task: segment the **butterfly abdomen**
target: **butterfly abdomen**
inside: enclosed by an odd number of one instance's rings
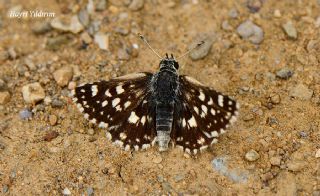
[[[164,103],[158,102],[156,106],[156,123],[157,139],[160,151],[164,151],[168,149],[168,145],[170,141],[170,135],[172,128],[173,119],[174,103]]]

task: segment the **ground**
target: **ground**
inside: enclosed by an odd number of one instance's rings
[[[91,194],[100,195],[160,195],[169,193],[175,195],[320,195],[319,171],[320,141],[320,55],[320,2],[315,0],[280,1],[272,0],[206,0],[185,0],[177,1],[141,0],[77,1],[0,0],[0,101],[0,195],[70,195]],[[241,105],[240,114],[236,123],[223,135],[219,138],[219,142],[206,151],[196,156],[189,156],[175,148],[163,153],[158,152],[156,146],[146,151],[126,152],[111,144],[105,136],[104,130],[88,124],[69,97],[70,90],[80,83],[107,79],[129,73],[145,71],[155,72],[158,68],[159,59],[137,37],[137,33],[143,33],[154,48],[162,55],[166,52],[180,55],[200,39],[207,39],[210,44],[192,54],[180,60],[180,73],[190,75],[206,85],[235,98]],[[22,95],[22,87],[38,81],[44,93],[38,88],[39,100],[29,102]],[[67,20],[82,12],[81,26],[61,27],[52,25],[52,20],[63,17]],[[20,18],[9,16],[9,10],[18,12],[39,10],[55,13],[55,17],[45,16],[36,18],[29,15]],[[237,28],[247,20],[252,21],[253,29],[246,27],[243,34]],[[63,78],[53,77],[55,72],[64,67],[73,67],[68,76],[68,69],[62,69]],[[253,158],[248,157],[248,152],[253,152]],[[284,28],[289,21],[289,28]]]

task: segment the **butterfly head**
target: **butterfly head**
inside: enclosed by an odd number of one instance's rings
[[[167,53],[166,56],[166,57],[161,60],[160,63],[160,70],[164,70],[162,69],[173,71],[177,71],[179,69],[179,65],[177,61],[175,59],[172,54],[171,54],[170,58]]]

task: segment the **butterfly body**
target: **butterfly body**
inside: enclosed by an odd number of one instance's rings
[[[178,75],[179,63],[172,57],[166,56],[160,63],[160,70],[154,74],[147,72],[127,75],[112,79],[109,81],[103,81],[85,84],[78,87],[72,92],[73,100],[86,119],[102,128],[107,129],[106,135],[115,144],[127,150],[134,149],[136,150],[149,148],[152,144],[157,143],[159,147],[159,151],[166,151],[170,142],[177,146],[182,148],[185,152],[195,154],[200,151],[217,142],[219,137],[231,123],[235,122],[238,114],[239,104],[231,98],[205,86],[196,80],[188,76]]]

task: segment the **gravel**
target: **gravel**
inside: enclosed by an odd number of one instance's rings
[[[281,162],[281,157],[279,156],[273,156],[275,157],[271,157],[270,160],[271,165],[278,166],[280,166]]]
[[[57,70],[53,73],[53,76],[58,85],[62,87],[67,86],[70,80],[72,79],[73,75],[73,70],[71,66],[65,66]]]
[[[32,112],[28,109],[24,109],[20,111],[19,114],[20,119],[24,120],[28,119],[32,117]]]
[[[84,26],[81,23],[77,15],[74,15],[70,17],[63,17],[65,18],[59,17],[57,17],[52,20],[50,24],[51,24],[52,28],[56,29],[60,31],[67,32],[71,32],[75,34],[79,33],[84,30]]]
[[[57,116],[55,115],[50,115],[49,118],[49,122],[51,126],[57,125],[56,124],[58,120]]]
[[[10,101],[10,97],[11,97],[9,92],[5,91],[4,92],[0,92],[0,105],[2,105],[8,103]]]
[[[27,103],[31,103],[33,104],[43,100],[45,97],[45,92],[40,83],[36,82],[34,83],[28,84],[22,87],[22,92],[24,101]]]
[[[320,148],[316,151],[315,156],[316,158],[320,158]]]
[[[88,13],[86,9],[81,9],[83,10],[80,10],[78,14],[78,18],[80,22],[84,27],[88,27],[90,22],[90,18]]]
[[[55,51],[59,50],[62,46],[70,42],[70,39],[68,35],[66,35],[62,34],[64,35],[59,35],[55,37],[49,38],[48,39],[46,43],[46,48],[50,50]]]
[[[194,49],[189,53],[190,58],[193,60],[197,60],[202,59],[208,55],[212,46],[213,42],[213,38],[206,36],[199,36],[199,38],[204,37],[204,39],[202,40],[201,41],[204,41],[204,42],[201,46]],[[193,48],[198,44],[200,43],[200,42],[200,40],[197,40],[190,45],[188,46],[189,50]]]
[[[35,23],[32,27],[32,32],[37,35],[41,35],[46,33],[52,30],[52,28],[49,22],[47,21],[43,21],[45,22],[39,22]]]
[[[239,14],[237,9],[236,8],[232,8],[229,12],[228,14],[230,18],[235,19],[237,18]]]
[[[286,68],[283,68],[277,71],[276,74],[277,77],[283,79],[287,80],[288,79],[293,76],[294,72],[289,68],[285,67]]]
[[[262,29],[251,21],[250,20],[246,20],[246,21],[240,24],[237,28],[237,32],[243,39],[248,40],[252,43],[255,44],[259,44],[263,41],[264,35],[264,33]]]
[[[64,106],[65,104],[63,101],[57,98],[54,98],[52,101],[51,106],[52,104],[52,107],[60,108]]]
[[[109,46],[109,36],[107,34],[103,33],[100,33],[100,32],[94,35],[94,42],[98,44],[99,48],[103,50],[108,50]]]
[[[71,195],[71,191],[67,188],[66,188],[62,191],[63,195]]]
[[[94,189],[92,187],[88,187],[87,190],[87,194],[88,196],[92,196],[94,193]]]
[[[252,149],[248,151],[245,156],[246,160],[251,161],[251,162],[254,161],[258,160],[260,157],[260,155],[254,150]]]
[[[217,171],[221,174],[227,177],[233,181],[239,183],[243,183],[247,181],[248,177],[248,175],[246,171],[244,170],[233,169],[229,169],[227,166],[227,158],[225,157],[218,157],[214,159],[213,158],[212,163],[213,169]]]
[[[282,27],[288,37],[288,38],[293,39],[297,39],[298,35],[297,31],[295,27],[292,22],[293,21],[288,21],[288,22],[282,25]]]
[[[133,11],[137,11],[143,8],[144,4],[144,0],[132,0],[130,4],[129,5],[129,9]]]
[[[303,84],[299,84],[295,86],[290,88],[289,91],[289,96],[298,98],[302,100],[310,100],[313,94],[313,90],[309,89],[308,87]]]

